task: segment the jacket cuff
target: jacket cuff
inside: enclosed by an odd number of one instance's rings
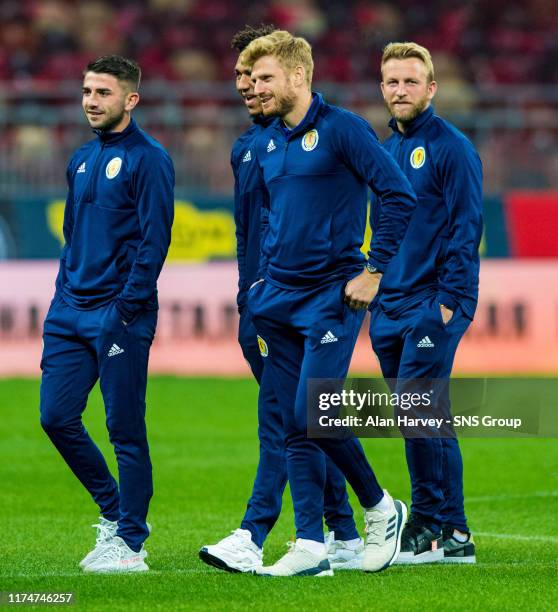
[[[368,263],[368,262],[377,269],[377,271],[383,274],[384,273],[387,266],[385,263],[380,261],[376,258],[369,251],[368,255],[368,259],[366,263]]]

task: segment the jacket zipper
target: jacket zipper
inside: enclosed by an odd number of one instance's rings
[[[286,166],[289,143],[288,137],[285,142],[283,157],[283,161],[281,175],[284,176],[286,172]]]
[[[94,163],[93,168],[89,182],[86,189],[87,195],[87,199],[82,198],[82,201],[93,203],[93,187],[96,180],[97,171],[99,164],[105,145],[102,141],[100,149]]]
[[[400,136],[399,145],[398,159],[400,167],[401,168],[403,168],[403,163],[402,154],[403,150],[404,136],[402,135]]]

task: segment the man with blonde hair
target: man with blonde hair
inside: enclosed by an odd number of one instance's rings
[[[377,291],[379,273],[396,253],[416,203],[413,189],[393,159],[383,150],[370,126],[361,118],[345,110],[330,105],[311,89],[313,63],[310,45],[304,39],[288,36],[279,40],[269,36],[254,40],[241,55],[242,63],[252,68],[252,79],[265,116],[278,116],[255,142],[255,156],[270,196],[269,228],[262,246],[267,265],[264,277],[249,290],[248,305],[260,337],[260,347],[281,405],[286,438],[287,467],[295,514],[297,539],[290,551],[274,565],[256,570],[260,574],[276,576],[332,575],[324,544],[322,520],[324,499],[325,461],[322,450],[335,462],[357,494],[365,513],[366,535],[363,569],[376,572],[389,566],[397,556],[406,506],[381,489],[358,440],[351,434],[340,439],[324,438],[309,439],[307,433],[308,379],[345,379],[365,310]],[[368,184],[382,201],[381,229],[374,235],[367,264],[360,250],[365,231]]]
[[[394,133],[383,145],[395,157],[417,194],[418,204],[398,253],[384,271],[379,293],[371,306],[370,336],[385,379],[394,380],[395,390],[400,393],[418,386],[435,391],[429,416],[443,417],[450,424],[449,379],[457,346],[474,316],[478,297],[479,261],[478,249],[482,233],[482,164],[471,142],[451,124],[435,115],[431,103],[437,89],[431,56],[427,49],[411,42],[386,45],[381,62],[381,90],[391,117],[390,126]],[[457,563],[475,563],[475,549],[464,513],[462,459],[453,426],[443,431],[424,431],[414,438],[404,429],[406,455],[412,486],[411,514],[403,532],[399,563],[419,563],[437,561]],[[382,227],[373,204],[371,222],[374,230]]]

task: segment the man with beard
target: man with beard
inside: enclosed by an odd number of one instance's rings
[[[435,115],[431,103],[437,89],[432,61],[428,50],[414,43],[391,43],[384,50],[381,64],[383,97],[391,116],[390,126],[394,133],[383,145],[395,158],[417,193],[418,203],[398,253],[385,269],[378,294],[371,305],[370,337],[384,376],[397,391],[418,390],[419,385],[434,391],[430,415],[450,420],[449,379],[458,344],[473,318],[477,304],[479,273],[479,245],[482,233],[482,164],[471,142],[451,124]],[[475,563],[475,548],[464,513],[462,460],[455,432],[450,426],[444,434],[425,431],[414,437],[406,435],[405,447],[412,488],[411,514],[403,532],[401,550],[397,563],[419,563],[436,561]],[[381,226],[380,207],[373,205],[371,219],[373,231]]]
[[[260,442],[259,463],[250,499],[239,528],[215,544],[203,546],[198,555],[206,563],[229,572],[251,572],[262,565],[263,543],[280,515],[283,494],[287,479],[284,433],[280,406],[273,387],[269,370],[265,368],[265,357],[261,354],[256,330],[246,304],[249,287],[262,275],[266,264],[261,262],[262,220],[266,227],[269,195],[256,163],[254,145],[259,135],[275,118],[262,116],[261,102],[255,94],[250,69],[239,60],[235,67],[236,88],[253,122],[252,126],[236,140],[232,148],[231,163],[235,180],[234,205],[239,275],[239,288],[237,300],[240,317],[239,326],[239,342],[244,355],[260,387],[258,401],[258,434]],[[324,498],[324,517],[329,529],[328,556],[332,569],[360,569],[364,545],[356,529],[343,476],[330,460],[326,460],[327,477]],[[274,32],[274,26],[262,26],[257,29],[247,27],[233,36],[232,47],[241,53],[251,41]]]
[[[262,247],[267,263],[264,278],[249,290],[248,304],[261,340],[281,409],[286,438],[287,467],[298,536],[290,551],[271,567],[258,568],[257,573],[271,576],[332,575],[323,535],[322,518],[324,503],[325,467],[324,452],[332,459],[354,489],[364,510],[366,534],[363,569],[376,572],[388,567],[398,554],[401,529],[406,516],[406,506],[382,490],[356,437],[308,439],[307,433],[307,386],[309,379],[345,379],[365,310],[378,289],[378,274],[396,253],[416,203],[410,184],[391,156],[382,149],[368,123],[348,111],[327,104],[320,94],[311,92],[313,61],[309,42],[286,33],[281,40],[268,36],[254,40],[241,55],[241,62],[251,68],[255,94],[259,95],[264,115],[278,116],[259,136],[253,149],[270,196],[269,228]],[[367,185],[382,199],[382,222],[371,246],[368,271],[360,249],[366,227]]]
[[[140,129],[130,115],[139,100],[140,67],[133,61],[119,56],[103,56],[90,63],[84,72],[82,104],[87,120],[97,137],[74,152],[67,169],[68,190],[63,225],[65,244],[61,256],[54,297],[45,321],[40,404],[41,425],[66,462],[100,508],[96,546],[79,564],[87,572],[120,572],[147,571],[143,544],[149,533],[146,518],[152,493],[152,471],[145,425],[145,403],[148,357],[157,322],[157,280],[169,248],[174,208],[174,171],[172,161],[161,145]],[[89,393],[98,378],[104,399],[109,436],[117,457],[119,484],[112,476],[103,457],[83,426],[81,418]]]

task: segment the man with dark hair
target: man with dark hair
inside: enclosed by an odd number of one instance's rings
[[[235,67],[236,87],[253,122],[251,128],[238,138],[233,145],[231,160],[235,181],[235,215],[239,276],[238,307],[240,316],[239,329],[239,343],[259,385],[258,412],[260,448],[259,465],[247,509],[239,529],[215,544],[203,546],[198,555],[204,562],[227,571],[250,572],[262,565],[263,542],[279,517],[287,478],[284,437],[281,410],[268,373],[264,367],[265,359],[260,353],[257,333],[246,305],[249,287],[258,279],[265,262],[260,266],[262,227],[266,222],[265,215],[268,209],[268,193],[254,159],[254,143],[259,134],[274,118],[261,115],[261,101],[254,94],[249,68],[238,61]],[[329,557],[333,569],[356,569],[361,567],[363,545],[356,529],[343,476],[332,462],[328,460],[324,507],[324,516],[329,529]],[[231,46],[241,53],[251,41],[274,32],[274,26],[264,25],[257,29],[248,26],[233,37]]]
[[[139,128],[130,115],[138,103],[139,65],[120,56],[106,56],[89,64],[84,74],[82,104],[87,120],[97,136],[74,153],[67,167],[68,192],[63,225],[65,244],[61,256],[55,294],[45,321],[40,406],[41,424],[56,448],[101,509],[95,548],[79,563],[86,572],[113,572],[146,571],[144,541],[149,534],[146,518],[152,493],[152,473],[145,423],[148,355],[157,324],[157,280],[169,248],[174,210],[174,171],[172,161],[161,145]],[[89,393],[98,378],[104,399],[110,440],[114,447],[118,465],[119,483],[112,477],[105,460],[83,426],[81,418]]]
[[[109,74],[115,77],[122,85],[126,85],[130,92],[135,92],[139,91],[141,76],[141,67],[133,60],[115,55],[109,55],[107,56],[102,56],[90,62],[87,66],[84,72],[84,76],[89,72],[100,74]]]

